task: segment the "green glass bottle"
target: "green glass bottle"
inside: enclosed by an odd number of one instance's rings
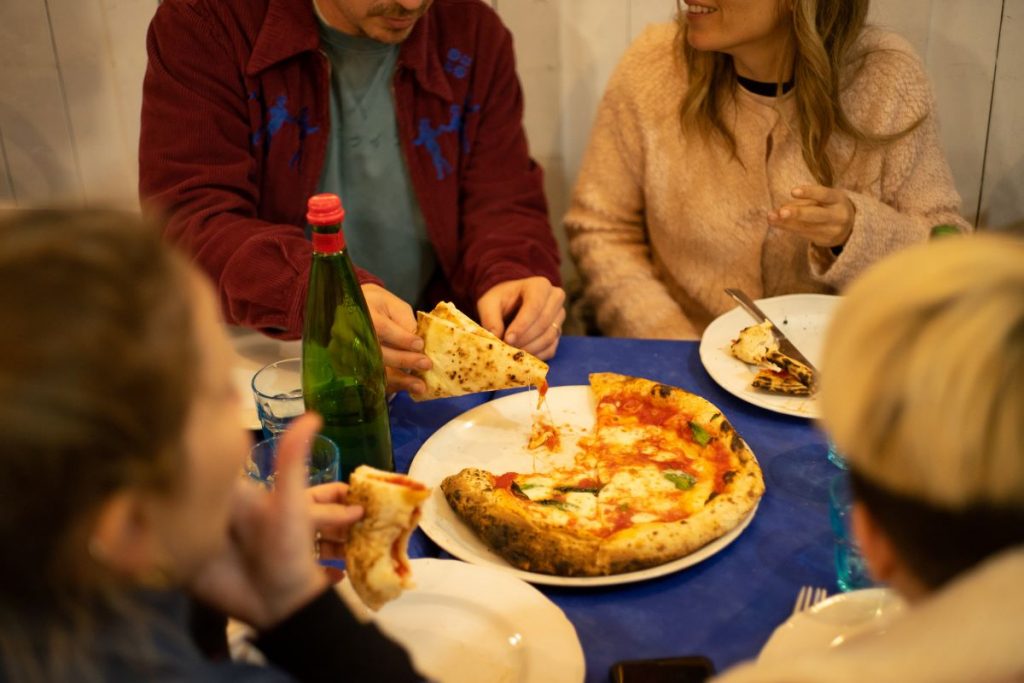
[[[337,444],[341,457],[341,481],[347,481],[352,470],[363,463],[389,472],[394,470],[386,395],[386,379],[382,355],[365,299],[346,249],[342,224],[344,213],[339,196],[331,194],[319,194],[309,198],[307,220],[312,229],[313,257],[306,303],[302,345],[302,387],[306,409],[320,414],[323,419],[322,433]]]

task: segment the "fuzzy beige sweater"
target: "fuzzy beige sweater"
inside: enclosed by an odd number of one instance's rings
[[[857,210],[852,234],[838,258],[797,235],[768,225],[767,212],[788,202],[795,186],[817,183],[802,158],[792,92],[780,98],[759,96],[739,88],[725,111],[738,143],[736,159],[718,142],[686,138],[679,127],[678,110],[685,87],[685,71],[673,52],[674,24],[649,27],[626,52],[604,93],[565,222],[572,254],[583,278],[585,294],[605,335],[653,338],[696,338],[712,319],[735,306],[722,289],[737,286],[755,298],[802,292],[837,293],[872,262],[897,249],[927,239],[931,226],[948,222],[970,229],[959,213],[960,199],[938,141],[931,90],[920,62],[904,39],[876,29],[865,31],[861,44],[877,48],[842,93],[844,109],[857,126],[871,133],[896,133],[923,116],[928,117],[913,132],[888,146],[871,148],[834,135],[829,150],[838,172],[835,186],[846,190]]]

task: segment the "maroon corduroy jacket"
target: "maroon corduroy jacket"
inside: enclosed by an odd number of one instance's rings
[[[312,251],[304,232],[305,200],[317,190],[329,129],[329,63],[321,51],[312,0],[164,0],[150,26],[141,123],[140,194],[144,203],[168,213],[167,238],[183,247],[212,276],[218,288],[227,321],[287,337],[299,336]],[[477,298],[499,282],[539,275],[559,285],[558,252],[547,217],[541,170],[529,157],[522,121],[522,92],[516,75],[511,35],[491,8],[477,0],[436,0],[401,47],[393,85],[399,136],[411,179],[441,271],[430,288],[431,298],[453,298],[460,307],[475,314]],[[361,270],[361,282],[377,280]]]

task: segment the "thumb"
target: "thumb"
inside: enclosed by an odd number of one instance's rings
[[[500,296],[490,292],[480,299],[477,306],[482,326],[500,339],[504,336],[505,328]]]
[[[307,484],[307,462],[312,440],[320,426],[322,421],[318,414],[307,412],[292,422],[287,431],[281,437],[276,458],[275,475],[275,493],[279,493],[279,500],[286,501],[302,498]]]

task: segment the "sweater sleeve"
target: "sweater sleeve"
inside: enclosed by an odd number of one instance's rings
[[[382,634],[375,625],[360,623],[345,606],[332,586],[283,622],[263,633],[256,639],[255,644],[271,663],[303,682],[373,681],[377,680],[398,683],[424,680],[414,669],[409,656],[402,647]]]
[[[242,67],[219,23],[203,13],[205,7],[196,3],[166,2],[158,8],[147,35],[148,64],[143,89],[139,161],[140,195],[144,203],[169,214],[164,236],[184,249],[215,282],[226,322],[249,326],[278,337],[297,338],[300,334],[312,249],[301,226],[268,222],[258,215],[260,189],[250,143],[251,133]],[[380,282],[362,271],[359,280]]]
[[[960,215],[960,198],[938,137],[934,100],[926,74],[919,60],[902,40],[889,36],[881,50],[870,55],[845,103],[854,119],[869,132],[877,134],[897,133],[919,123],[908,133],[884,146],[879,192],[846,190],[856,211],[852,232],[838,258],[828,250],[811,246],[809,257],[813,276],[841,290],[866,268],[886,255],[907,246],[928,239],[932,226],[951,223],[967,233],[973,229]]]
[[[570,249],[583,279],[585,296],[595,310],[599,327],[607,335],[631,337],[693,339],[699,335],[658,276],[653,260],[645,222],[644,165],[645,149],[641,131],[646,122],[631,87],[635,79],[644,79],[644,57],[637,48],[647,37],[643,35],[626,54],[613,75],[600,104],[565,221]]]
[[[462,234],[459,243],[460,259],[451,277],[454,290],[469,294],[475,302],[492,287],[502,282],[534,276],[545,276],[553,285],[560,286],[559,251],[548,219],[542,169],[530,158],[523,123],[523,97],[516,71],[511,35],[488,10],[488,16],[496,25],[480,33],[490,45],[480,48],[481,63],[489,68],[474,137],[465,142],[467,159],[460,180]]]

